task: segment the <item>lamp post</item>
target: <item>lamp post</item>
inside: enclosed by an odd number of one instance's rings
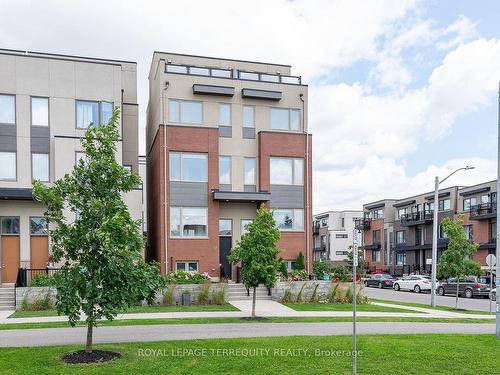
[[[438,193],[439,189],[439,185],[445,181],[450,177],[459,171],[464,170],[469,170],[475,168],[470,166],[464,166],[466,167],[459,168],[454,171],[446,177],[440,181],[439,176],[435,177],[434,205],[433,214],[433,229],[432,252],[431,287],[431,306],[434,307],[436,306],[436,284],[437,262],[437,247],[438,225],[439,194]]]

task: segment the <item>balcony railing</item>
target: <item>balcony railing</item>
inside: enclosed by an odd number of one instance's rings
[[[313,250],[313,251],[318,252],[322,252],[326,251],[326,244],[322,244],[322,245],[314,247]]]
[[[475,206],[470,207],[469,212],[469,216],[471,220],[481,220],[495,217],[497,212],[497,203],[495,202],[485,202],[487,203],[482,203]]]
[[[318,225],[313,225],[313,234],[319,234],[319,232],[320,226]]]
[[[425,210],[421,211],[413,212],[400,216],[400,221],[402,225],[415,225],[420,224],[429,223],[433,221],[433,217],[434,211],[432,210]]]
[[[252,81],[257,81],[269,83],[275,83],[288,84],[301,85],[301,76],[296,76],[277,74],[273,74],[256,72],[252,72],[234,69],[211,68],[187,65],[173,64],[167,64],[165,69],[167,73],[183,74],[219,78],[225,78]]]
[[[366,218],[355,218],[354,221],[354,225],[356,230],[363,231],[370,228],[371,220],[372,219]]]

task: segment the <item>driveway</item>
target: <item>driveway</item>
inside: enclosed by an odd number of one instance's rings
[[[403,302],[428,304],[430,307],[431,296],[429,292],[417,294],[418,293],[403,291],[396,291],[392,289],[364,288],[364,292],[368,297],[372,298]],[[463,298],[459,298],[459,302],[458,307],[464,309],[471,310],[484,311],[489,312],[489,300],[485,298],[475,298],[471,299]],[[452,307],[455,307],[455,296],[436,296],[437,305]],[[493,300],[492,305],[492,311],[495,312],[495,303]]]
[[[177,324],[142,326],[129,326],[99,327],[94,330],[94,343],[146,342],[156,341],[227,338],[289,336],[316,336],[347,335],[352,334],[352,323],[242,323],[224,324]],[[376,322],[364,323],[360,322],[357,326],[358,334],[415,334],[448,333],[481,334],[495,334],[495,324],[439,323],[417,323],[393,322],[389,324],[384,322]],[[86,335],[86,327],[79,327],[75,328],[61,328],[39,329],[7,330],[1,331],[0,340],[0,347],[44,346],[74,344],[83,345]]]

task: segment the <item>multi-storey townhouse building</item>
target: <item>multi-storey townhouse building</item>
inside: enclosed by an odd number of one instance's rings
[[[263,204],[274,210],[274,216],[281,231],[280,255],[290,266],[300,252],[304,254],[307,269],[311,269],[312,246],[311,203],[311,138],[307,131],[307,86],[301,83],[301,77],[291,76],[291,66],[285,65],[186,55],[172,53],[154,52],[149,77],[150,94],[147,114],[148,258],[159,261],[163,273],[177,270],[207,272],[210,276],[237,279],[237,270],[227,260],[231,248],[246,230],[246,225],[254,219],[258,207]]]
[[[47,226],[43,217],[44,207],[32,198],[32,182],[36,179],[48,184],[70,172],[79,158],[83,157],[80,140],[90,123],[99,124],[108,121],[114,107],[121,108],[120,125],[120,140],[117,146],[117,159],[134,172],[138,172],[138,114],[136,80],[136,63],[133,62],[0,49],[0,254],[1,262],[0,283],[15,283],[19,267],[38,269],[47,267],[50,262],[50,253]],[[133,217],[141,219],[140,190],[134,190],[124,196]],[[74,214],[67,212],[69,218]]]
[[[394,245],[391,251],[394,255],[389,265],[394,266],[406,266],[405,272],[429,273],[431,269],[432,249],[433,219],[435,206],[433,192],[428,192],[420,195],[409,197],[396,201],[393,205],[395,210],[394,233]],[[454,218],[456,213],[457,203],[457,196],[458,186],[448,188],[438,191],[438,226],[439,230],[438,239],[438,258],[446,248],[448,241],[441,225],[442,220],[447,217]]]
[[[347,210],[341,211],[331,211],[315,215],[313,218],[313,257],[314,261],[329,261],[334,265],[341,265],[345,263],[348,253],[354,242],[355,230],[357,233],[356,239],[359,245],[361,245],[362,239],[361,232],[355,228],[355,218],[362,217],[363,211]]]
[[[379,270],[391,264],[392,260],[390,250],[394,242],[393,236],[395,212],[393,205],[397,200],[392,199],[385,199],[363,205],[363,218],[356,221],[355,228],[364,232],[364,246],[366,263],[369,269],[374,270]]]
[[[467,237],[479,245],[478,251],[474,254],[474,260],[478,261],[482,265],[483,269],[487,269],[486,258],[487,254],[495,254],[496,250],[496,239],[497,235],[496,228],[497,222],[496,218],[497,212],[497,181],[495,180],[460,189],[458,194],[457,209],[458,213],[464,215],[464,229]]]

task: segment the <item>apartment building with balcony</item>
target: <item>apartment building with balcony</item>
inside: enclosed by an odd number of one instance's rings
[[[362,244],[361,230],[355,228],[355,219],[363,216],[363,211],[349,210],[341,211],[329,211],[324,213],[318,214],[313,217],[313,261],[328,261],[333,265],[342,265],[346,263],[347,256],[355,240],[358,245]]]
[[[383,269],[382,267],[390,265],[392,261],[392,255],[390,250],[394,242],[393,236],[395,215],[395,210],[393,205],[397,200],[391,199],[385,199],[363,205],[363,215],[362,219],[358,219],[355,224],[355,228],[359,230],[363,230],[363,235],[364,243],[363,248],[365,252],[365,259],[367,267],[374,271]]]
[[[262,203],[272,209],[282,236],[277,246],[282,250],[280,256],[291,266],[300,252],[304,253],[306,266],[310,270],[312,265],[311,184],[311,137],[307,132],[307,86],[302,83],[300,77],[291,75],[291,67],[286,65],[158,52],[154,52],[149,75],[150,94],[147,115],[147,126],[148,246],[147,259],[159,261],[163,273],[177,270],[206,272],[213,277],[237,279],[237,269],[227,261],[230,250],[246,231],[246,225],[255,218],[256,210]]]
[[[90,123],[99,124],[108,121],[114,107],[121,108],[120,125],[120,140],[117,146],[117,157],[122,164],[134,172],[138,172],[138,120],[136,62],[11,50],[0,50],[0,256],[1,262],[0,283],[15,283],[19,267],[39,269],[50,265],[50,250],[47,226],[43,218],[44,206],[32,199],[32,183],[35,179],[50,184],[71,171],[77,160],[83,156],[80,140]],[[124,198],[134,218],[141,219],[141,192],[139,188],[127,194]]]
[[[497,181],[495,180],[460,189],[457,201],[457,210],[458,214],[463,214],[464,218],[464,229],[466,234],[469,239],[480,245],[473,258],[481,264],[483,269],[487,269],[486,262],[486,256],[489,254],[495,254],[496,250],[496,242],[497,233],[496,229],[497,222],[496,218],[497,212]]]

